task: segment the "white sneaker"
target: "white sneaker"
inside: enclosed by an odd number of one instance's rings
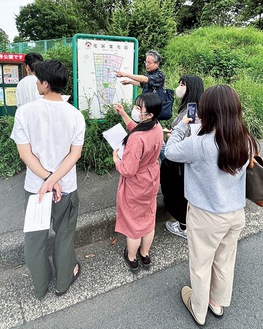
[[[171,233],[179,236],[185,239],[187,239],[187,231],[186,229],[184,230],[181,229],[180,224],[178,221],[174,222],[170,221],[167,221],[165,225],[166,225],[167,230]]]

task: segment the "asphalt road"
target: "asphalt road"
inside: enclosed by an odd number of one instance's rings
[[[147,329],[189,329],[198,327],[194,322],[180,299],[180,290],[182,286],[189,283],[188,261],[178,264],[174,263],[171,267],[127,284],[103,294],[60,311],[17,327],[21,329],[43,328],[65,329],[69,328],[102,329],[127,329],[131,328],[136,329],[142,328]],[[262,256],[263,232],[256,235],[240,240],[238,250],[232,302],[230,308],[225,308],[225,313],[222,319],[217,319],[209,312],[207,318],[206,329],[258,329],[263,328],[263,309],[262,305],[263,299],[263,260]]]

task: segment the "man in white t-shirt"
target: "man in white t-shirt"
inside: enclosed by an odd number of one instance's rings
[[[35,53],[29,53],[25,56],[25,60],[24,62],[26,67],[27,75],[27,76],[20,80],[16,88],[16,101],[17,107],[19,107],[27,103],[37,100],[37,99],[41,98],[41,96],[38,91],[37,86],[36,87],[37,78],[34,73],[34,65],[39,61],[43,61],[43,58],[41,54]]]
[[[62,99],[61,94],[68,81],[68,71],[62,63],[56,60],[38,62],[35,67],[35,71],[37,78],[37,86],[40,94],[43,98],[24,105],[17,109],[11,137],[17,145],[19,155],[27,167],[24,187],[27,202],[31,194],[39,194],[39,201],[41,202],[45,193],[53,190],[53,199],[51,216],[52,227],[55,232],[55,237],[53,247],[53,262],[55,269],[56,287],[56,294],[61,297],[80,274],[80,265],[77,261],[74,246],[74,235],[77,221],[79,200],[77,192],[76,163],[81,155],[85,131],[85,122],[82,113],[74,107]],[[49,229],[25,233],[25,259],[32,276],[35,294],[38,299],[44,298],[50,281],[52,277],[52,270],[48,255],[48,239]]]

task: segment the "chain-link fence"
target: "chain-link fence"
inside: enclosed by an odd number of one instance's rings
[[[44,54],[49,50],[49,49],[54,48],[57,43],[61,43],[65,45],[71,45],[72,38],[62,38],[60,39],[43,40],[37,41],[33,41],[16,43],[12,43],[8,44],[3,47],[2,48],[0,44],[0,52],[4,52],[22,54],[33,52]]]

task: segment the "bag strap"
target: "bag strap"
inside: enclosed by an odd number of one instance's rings
[[[260,158],[260,148],[259,143],[255,140],[253,136],[250,135],[248,138],[249,142],[250,153],[250,157],[249,168],[253,168],[255,160],[254,161],[254,156],[259,156]]]

